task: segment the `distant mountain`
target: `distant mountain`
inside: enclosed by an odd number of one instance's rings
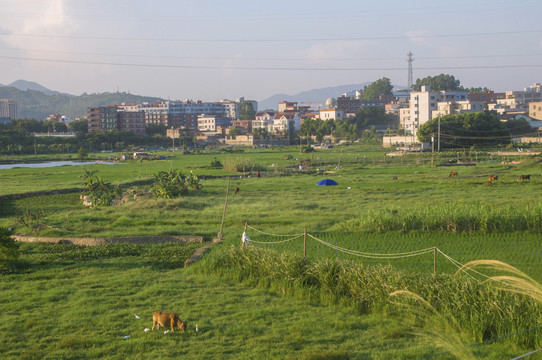
[[[37,83],[29,81],[23,80],[17,80],[8,85],[0,85],[0,86],[5,87],[13,87],[23,91],[30,90],[38,91],[43,93],[47,95],[51,95],[62,94],[68,96],[75,96],[70,94],[69,94],[51,90]]]
[[[365,86],[370,84],[372,82],[365,82],[367,83],[344,85],[333,87],[329,87],[304,91],[294,95],[280,94],[274,95],[259,102],[258,107],[259,110],[272,109],[278,109],[278,103],[282,101],[294,101],[299,103],[299,105],[308,105],[309,102],[314,106],[320,104],[325,105],[326,100],[331,97],[336,98],[347,92],[363,89]]]
[[[87,114],[87,107],[113,105],[111,104],[129,103],[133,104],[145,102],[155,102],[164,99],[135,95],[123,92],[111,93],[83,94],[79,96],[69,95],[59,93],[47,89],[38,84],[26,82],[28,84],[35,84],[39,88],[43,88],[50,93],[46,93],[41,90],[28,89],[24,90],[14,87],[6,86],[0,87],[0,98],[5,99],[12,99],[17,102],[19,118],[33,118],[39,120],[45,120],[50,114],[59,114],[64,115],[72,119],[79,117],[81,118]]]

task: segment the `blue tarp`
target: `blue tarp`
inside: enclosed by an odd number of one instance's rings
[[[331,179],[324,179],[322,180],[315,185],[322,186],[328,186],[333,185],[337,185],[339,184],[335,181]]]

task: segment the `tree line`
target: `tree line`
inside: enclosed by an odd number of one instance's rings
[[[171,146],[171,140],[166,135],[166,127],[162,125],[149,125],[147,129],[147,136],[139,136],[130,131],[106,130],[87,132],[87,120],[73,121],[67,125],[59,122],[43,121],[32,119],[18,119],[6,124],[0,124],[0,154],[48,154],[75,153],[82,147],[87,151],[121,151],[131,147],[146,146]],[[34,133],[65,133],[70,131],[76,135],[72,137],[34,136]],[[192,137],[181,138],[182,143],[191,145],[193,141]]]

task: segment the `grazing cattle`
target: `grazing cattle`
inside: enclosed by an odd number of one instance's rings
[[[530,180],[530,175],[521,175],[520,178],[520,180]]]
[[[238,194],[240,190],[238,186],[236,186],[234,190],[234,193],[237,194]]]
[[[157,324],[157,329],[160,330],[160,326],[167,327],[169,324],[171,327],[171,331],[174,331],[175,326],[184,332],[186,332],[187,322],[182,322],[176,313],[154,312],[153,315],[153,324],[152,331]]]
[[[450,172],[449,177],[453,177],[458,176],[458,172]]]
[[[490,176],[489,176],[485,183],[487,184],[491,184],[493,181],[498,180],[498,176],[496,175],[492,175]]]
[[[398,180],[398,177],[397,176],[393,176],[392,179],[393,180]]]

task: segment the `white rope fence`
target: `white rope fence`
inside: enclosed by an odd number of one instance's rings
[[[360,257],[370,258],[387,259],[393,259],[411,257],[433,252],[435,248],[430,248],[419,250],[409,252],[388,254],[376,253],[372,253],[362,252],[345,248],[335,245],[329,243],[317,238],[310,234],[306,235],[310,237],[316,241],[335,250],[352,255]]]
[[[396,259],[407,258],[437,252],[455,266],[463,273],[479,283],[484,282],[479,280],[469,272],[471,272],[488,280],[498,281],[472,268],[467,267],[463,264],[446,254],[436,247],[427,248],[408,252],[390,253],[375,253],[358,251],[342,247],[322,240],[308,233],[295,234],[291,235],[275,234],[265,232],[247,224],[247,227],[262,234],[277,237],[290,237],[289,239],[278,241],[260,241],[250,240],[251,243],[264,245],[271,244],[279,244],[293,241],[305,236],[309,237],[319,243],[330,248],[343,253],[363,258],[380,259]]]
[[[303,237],[304,233],[300,235],[296,236],[289,239],[278,241],[256,241],[252,239],[250,239],[251,244],[252,243],[259,244],[276,244],[289,242],[297,239],[301,237]]]
[[[247,224],[246,227],[263,234],[266,235],[278,237],[299,237],[304,235],[304,233],[296,234],[285,235],[283,234],[276,234],[268,233],[253,227]]]

